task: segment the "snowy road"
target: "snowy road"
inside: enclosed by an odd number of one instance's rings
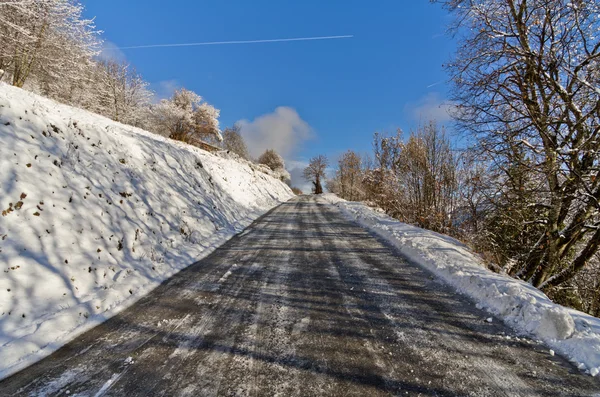
[[[396,252],[361,228],[345,220],[333,206],[304,195],[276,208],[208,257],[176,275],[126,311],[86,333],[47,358],[0,383],[0,395],[60,395],[101,396],[183,395],[194,396],[231,395],[301,396],[314,395],[349,396],[404,395],[443,396],[592,396],[600,392],[600,383],[594,378],[584,375],[560,357],[550,355],[546,347],[518,337],[496,320],[488,324],[486,313],[476,309],[472,303],[435,281],[429,273],[400,259]]]

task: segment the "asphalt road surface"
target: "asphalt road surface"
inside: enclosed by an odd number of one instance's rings
[[[600,382],[583,374],[565,360],[549,354],[547,348],[535,342],[515,338],[513,332],[496,320],[486,323],[487,314],[434,279],[430,273],[402,259],[396,251],[360,227],[344,219],[334,207],[309,196],[301,196],[274,209],[208,257],[174,276],[127,310],[81,336],[42,361],[0,382],[0,395],[157,396],[247,396],[375,396],[384,395],[437,396],[587,396],[600,395]]]

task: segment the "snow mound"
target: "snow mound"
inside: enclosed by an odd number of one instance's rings
[[[0,378],[5,377],[53,351],[77,335],[124,309],[170,276],[205,256],[268,210],[294,195],[285,184],[244,162],[217,155],[134,128],[85,111],[60,104],[14,87],[0,83],[0,268]]]
[[[431,271],[457,290],[475,300],[478,309],[484,309],[500,318],[507,324],[517,330],[543,342],[594,376],[600,372],[600,320],[584,313],[555,304],[543,293],[529,284],[488,270],[478,256],[472,252],[461,242],[448,236],[402,223],[361,203],[346,201],[332,194],[323,194],[323,199],[339,208],[345,216],[382,237],[395,246],[407,258]]]

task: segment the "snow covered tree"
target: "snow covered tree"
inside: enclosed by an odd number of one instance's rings
[[[322,155],[319,155],[310,159],[308,166],[304,169],[303,174],[304,178],[313,184],[313,194],[323,194],[322,181],[326,178],[325,174],[328,164],[328,160],[326,156]]]
[[[111,60],[98,62],[97,66],[99,70],[97,74],[95,100],[99,113],[104,114],[114,120],[132,125],[139,126],[141,121],[142,114],[142,110],[147,108],[150,104],[152,94],[148,89],[148,85],[136,71],[136,70],[125,63],[120,63]]]
[[[40,1],[4,0],[0,6],[0,67],[10,78],[13,85],[20,87],[33,75],[44,76],[47,82],[53,80],[65,83],[80,76],[78,72],[98,51],[99,39],[92,20],[82,18],[83,6],[77,0],[54,0]]]
[[[223,132],[223,138],[222,145],[223,149],[230,151],[237,154],[242,158],[248,160],[250,159],[250,157],[247,146],[244,139],[240,133],[240,129],[239,125],[235,124],[232,128],[226,128]]]
[[[535,208],[522,221],[536,225],[535,239],[527,241],[527,253],[517,259],[515,276],[529,281],[537,287],[548,289],[568,281],[586,266],[598,250],[600,243],[600,92],[600,6],[599,1],[565,0],[444,0],[444,4],[456,13],[461,41],[455,57],[447,66],[455,86],[453,99],[458,106],[454,115],[460,128],[473,133],[479,150],[494,159],[490,165],[501,177],[499,189],[510,202],[514,190],[510,172],[516,168],[526,172],[527,180],[520,185],[534,201],[527,204]]]
[[[286,182],[289,182],[291,178],[289,172],[285,168],[285,164],[283,158],[276,152],[272,149],[267,149],[258,159],[258,163],[268,166],[272,171],[274,171],[279,179]]]
[[[203,139],[213,137],[219,141],[222,141],[218,118],[220,113],[219,110],[204,102],[200,96],[193,92],[183,88],[176,91],[173,95],[171,99],[164,99],[157,105],[151,109],[156,123],[154,128],[156,132],[165,136],[188,143],[193,144],[197,143]]]
[[[276,169],[284,167],[284,161],[282,157],[276,152],[272,149],[267,149],[264,153],[260,155],[258,159],[258,163],[266,165],[272,170],[276,170]]]

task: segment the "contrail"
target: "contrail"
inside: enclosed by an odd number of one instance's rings
[[[441,81],[439,81],[437,82],[426,86],[426,88],[430,88],[440,84],[444,82],[443,80]]]
[[[275,39],[253,40],[229,41],[207,42],[186,43],[166,44],[141,45],[135,46],[118,47],[118,49],[140,49],[149,48],[172,47],[183,47],[194,46],[215,45],[238,44],[272,43],[277,42],[307,41],[316,40],[329,40],[338,39],[353,38],[353,35],[339,35],[337,36],[325,36],[311,37],[289,38]]]

